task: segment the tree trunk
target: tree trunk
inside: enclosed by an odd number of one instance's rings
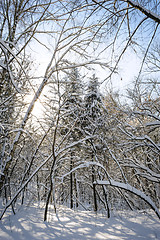
[[[104,185],[102,185],[104,195],[106,204],[107,212],[107,217],[110,218],[110,211],[108,203],[107,194],[107,193],[106,189]]]
[[[97,185],[93,184],[95,180],[95,173],[94,166],[92,166],[92,177],[93,191],[93,201],[94,211],[97,212],[97,205],[96,190],[96,186]],[[92,154],[92,162],[93,160],[93,152]]]
[[[78,208],[78,189],[76,176],[74,173],[74,186],[76,199],[76,208]]]
[[[73,173],[71,172],[70,175],[70,208],[73,209]],[[72,152],[71,152],[70,167],[70,172],[71,170],[72,172],[73,167]]]
[[[44,215],[44,221],[48,220],[47,219],[48,208],[49,202],[53,188],[52,183],[52,182],[51,180],[50,186],[50,190],[49,190],[46,202],[46,205]]]

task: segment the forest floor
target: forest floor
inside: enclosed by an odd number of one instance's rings
[[[103,239],[108,240],[108,239],[121,240],[142,240],[160,239],[160,221],[157,217],[153,211],[124,211],[113,213],[112,214],[111,218],[107,219],[104,214],[96,214],[90,211],[77,211],[64,207],[59,207],[56,215],[53,210],[50,206],[49,214],[47,222],[43,222],[43,218],[44,208],[37,205],[38,204],[33,204],[30,206],[20,207],[16,215],[13,215],[9,209],[0,223],[0,240],[48,240],[52,239],[61,240],[89,240],[94,239],[99,240]]]

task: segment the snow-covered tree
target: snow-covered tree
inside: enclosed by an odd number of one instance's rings
[[[98,78],[96,78],[95,73],[89,80],[86,96],[85,94],[85,114],[84,129],[86,133],[86,134],[93,135],[98,135],[103,124],[102,117],[101,98],[99,88]],[[99,161],[97,158],[97,148],[99,143],[98,139],[91,139],[86,142],[89,148],[87,154],[87,158],[89,162],[92,161]],[[93,201],[94,211],[97,211],[98,207],[97,205],[97,201],[96,190],[95,185],[92,185],[93,187]],[[95,180],[97,175],[96,171],[95,166],[91,166],[91,180],[92,184]]]
[[[83,95],[83,83],[80,75],[77,68],[73,68],[65,78],[63,92],[64,90],[63,99],[63,107],[61,111],[62,116],[61,119],[61,128],[60,132],[62,136],[68,135],[66,142],[68,144],[70,144],[76,141],[77,141],[83,136],[81,130],[81,123],[83,120],[83,103],[82,99]],[[61,167],[63,167],[65,172],[63,172],[61,168],[61,170],[59,174],[63,175],[66,171],[66,170],[70,171],[70,179],[65,179],[65,181],[63,184],[67,188],[68,183],[69,185],[68,191],[66,194],[70,196],[70,207],[73,208],[73,200],[74,198],[77,206],[78,204],[77,199],[76,199],[78,196],[77,181],[75,173],[72,173],[72,170],[76,164],[79,160],[79,156],[80,146],[77,145],[76,147],[70,149],[69,153],[64,157],[70,159],[69,161],[63,161],[65,162],[61,164]],[[69,199],[63,194],[63,198],[66,198],[66,202]],[[62,197],[61,200],[63,201]]]

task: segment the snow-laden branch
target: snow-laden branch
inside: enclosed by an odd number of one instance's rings
[[[7,66],[2,62],[0,62],[0,67],[1,67],[6,70],[7,70]]]
[[[147,112],[133,111],[133,114],[136,114],[144,116],[148,116],[153,118],[159,121],[160,121],[160,118],[157,116],[151,113]]]
[[[139,3],[138,2],[138,1],[129,0],[125,0],[125,2],[129,3],[131,6],[139,10],[149,18],[155,21],[155,22],[160,23],[160,16],[156,14],[152,11],[149,10],[143,6]]]
[[[152,147],[153,145],[155,149],[156,148],[160,153],[160,148],[150,137],[146,135],[138,137],[139,136],[133,135],[129,138],[131,138],[131,140],[144,141],[149,140],[147,141],[151,143],[150,144]]]
[[[17,57],[9,46],[7,46],[6,42],[7,41],[5,41],[0,38],[0,47],[3,51],[3,52],[7,53],[5,52],[7,51],[18,61]],[[7,43],[11,44],[11,42],[7,42]]]
[[[159,152],[160,150],[160,149],[159,145],[154,142],[150,137],[146,135],[142,136],[138,136],[134,135],[130,132],[125,129],[124,129],[120,126],[118,126],[119,129],[132,140],[141,141],[145,141],[146,143],[146,139],[149,143],[150,141],[150,145],[157,149]],[[157,127],[159,123],[160,122],[158,122]],[[148,124],[147,126],[149,126]]]
[[[136,163],[133,162],[133,164],[129,163],[125,164],[124,162],[123,166],[126,167],[128,167],[136,169],[136,175],[138,175],[142,177],[146,178],[151,181],[154,182],[160,183],[160,174],[153,171],[152,170],[141,163],[140,162]]]
[[[58,179],[60,179],[63,184],[63,179],[72,173],[79,169],[86,168],[91,167],[89,166],[94,166],[101,167],[103,169],[107,176],[109,180],[109,182],[111,178],[106,170],[103,165],[97,162],[92,162],[93,161],[89,162],[84,162],[81,164],[73,168],[73,169],[62,176],[60,178],[58,176]]]
[[[158,126],[160,127],[160,121],[152,121],[154,122],[149,122],[145,124],[146,127],[151,126],[159,127]]]
[[[160,174],[157,174],[158,177],[153,176],[147,173],[144,173],[138,170],[137,169],[135,174],[140,176],[141,177],[146,179],[152,182],[159,183],[160,183]]]
[[[131,186],[130,184],[126,183],[119,182],[112,180],[108,181],[104,181],[98,180],[94,182],[94,184],[101,185],[108,185],[122,189],[126,190],[136,195],[142,199],[147,203],[150,205],[150,206],[154,211],[160,220],[160,213],[158,209],[154,203],[150,198],[151,197],[149,197],[139,190]]]
[[[93,60],[77,63],[70,63],[70,66],[69,64],[67,65],[61,65],[63,66],[59,65],[56,69],[56,71],[61,71],[59,70],[63,71],[67,69],[72,69],[84,66],[92,65],[96,65],[103,66],[109,68],[109,65],[108,64],[103,62],[98,59],[93,59]]]
[[[15,58],[18,63],[19,63],[19,62],[16,56],[10,47],[8,47],[6,43],[0,38],[0,47],[2,50],[5,56],[5,59],[7,63],[5,64],[7,65],[5,65],[1,63],[0,66],[8,71],[11,81],[14,87],[18,93],[21,93],[21,91],[18,87],[15,81],[12,71],[10,66],[9,61],[7,54],[7,51]]]
[[[74,142],[66,146],[57,152],[55,154],[56,157],[63,152],[68,149],[72,148],[77,145],[86,141],[90,139],[92,139],[98,136],[94,135],[91,135],[93,136],[88,136],[84,138]]]

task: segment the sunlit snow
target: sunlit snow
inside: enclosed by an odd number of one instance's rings
[[[100,213],[96,214],[92,212],[86,211],[78,211],[63,207],[59,207],[56,215],[51,207],[48,218],[48,222],[43,222],[43,216],[44,208],[40,207],[36,204],[32,204],[32,206],[26,207],[21,207],[15,216],[11,214],[10,210],[6,213],[4,217],[0,223],[0,240],[47,240],[51,239],[64,240],[89,240],[94,239],[98,240],[105,239],[135,240],[140,239],[148,240],[153,239],[160,239],[160,222],[153,211],[145,211],[133,212],[129,211],[112,213],[112,217],[108,220],[104,213]]]

